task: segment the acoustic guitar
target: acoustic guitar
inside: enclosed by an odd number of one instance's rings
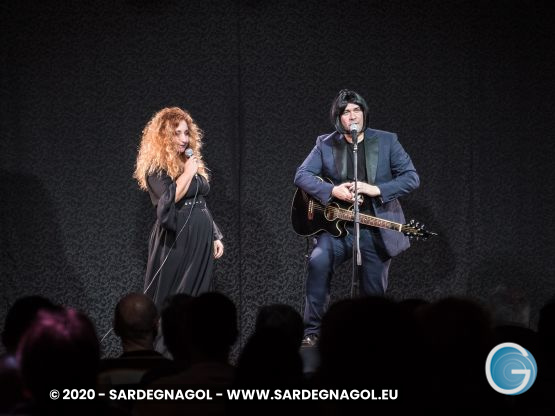
[[[335,237],[344,237],[348,232],[346,228],[347,223],[354,222],[354,205],[350,205],[338,200],[334,200],[325,206],[301,189],[297,187],[293,200],[291,210],[291,220],[294,231],[298,234],[304,236],[309,236],[324,231],[328,232]],[[425,229],[425,225],[415,220],[410,220],[407,224],[403,224],[383,219],[363,213],[359,211],[359,219],[360,225],[381,228],[391,230],[402,233],[412,239],[421,240],[425,240],[432,236],[436,236],[437,234]],[[325,180],[331,183],[330,179]]]

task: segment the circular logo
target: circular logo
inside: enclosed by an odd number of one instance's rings
[[[537,365],[535,360],[531,353],[524,348],[517,344],[508,342],[500,344],[493,348],[489,354],[486,361],[486,376],[489,383],[493,389],[500,393],[508,395],[515,395],[524,393],[532,386],[536,378],[537,372]]]

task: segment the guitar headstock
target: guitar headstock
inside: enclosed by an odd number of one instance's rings
[[[430,237],[438,235],[436,233],[425,229],[425,225],[413,219],[406,224],[402,226],[402,232],[412,240],[421,240],[425,241]]]

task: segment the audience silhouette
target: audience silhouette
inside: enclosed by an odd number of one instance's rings
[[[257,315],[254,330],[241,350],[235,367],[230,363],[230,352],[238,336],[236,306],[227,296],[213,291],[194,297],[180,294],[169,297],[164,304],[160,320],[153,302],[143,294],[131,293],[121,298],[114,310],[114,332],[120,337],[123,353],[117,358],[100,360],[100,346],[92,323],[82,312],[56,305],[39,295],[18,299],[8,312],[2,333],[2,341],[6,350],[0,362],[0,379],[3,389],[0,404],[0,414],[39,415],[99,414],[112,415],[242,414],[248,410],[274,414],[298,411],[319,414],[348,414],[356,411],[391,410],[401,408],[405,411],[432,410],[448,413],[467,411],[526,411],[534,408],[537,414],[549,414],[555,405],[552,392],[555,387],[555,298],[540,310],[537,332],[529,327],[529,305],[522,291],[498,286],[485,305],[475,300],[450,296],[433,302],[417,298],[397,301],[383,297],[364,297],[340,300],[334,303],[323,318],[319,342],[315,350],[319,356],[319,364],[313,375],[303,372],[302,340],[303,326],[300,314],[289,305],[273,304],[261,307]],[[49,395],[54,387],[60,391],[68,388],[99,391],[110,388],[161,389],[167,388],[211,391],[211,396],[226,389],[267,389],[271,391],[340,391],[365,390],[377,395],[387,394],[396,400],[294,400],[274,401],[252,400],[231,402],[224,399],[164,401],[52,400]],[[506,396],[493,391],[485,376],[485,360],[492,348],[502,342],[515,342],[532,352],[538,364],[538,377],[533,387],[523,395]],[[161,326],[163,341],[172,359],[165,359],[153,347]],[[113,369],[124,370],[133,375],[120,384],[106,377]]]
[[[141,385],[147,385],[162,377],[171,376],[184,371],[188,369],[191,364],[190,351],[190,337],[191,305],[193,297],[191,295],[180,293],[171,296],[167,298],[162,307],[161,318],[161,329],[162,335],[161,339],[165,348],[173,359],[160,366],[153,368],[146,372],[141,380]]]
[[[57,310],[59,307],[47,299],[41,296],[36,295],[34,296],[26,296],[16,300],[9,310],[6,316],[4,326],[2,333],[2,342],[8,355],[14,355],[17,349],[20,340],[29,327],[34,321],[37,315],[40,310]]]
[[[183,343],[188,345],[190,365],[186,370],[172,376],[161,378],[148,385],[153,388],[176,388],[201,390],[217,392],[231,386],[234,379],[234,368],[229,361],[229,353],[238,336],[236,307],[233,302],[225,295],[215,292],[208,292],[192,298],[189,307],[189,321],[184,328],[190,341]],[[163,414],[168,415],[210,415],[225,414],[225,403],[221,400],[208,401],[194,400],[182,401],[146,401],[137,403],[134,414],[141,415]]]
[[[303,335],[303,325],[302,318],[296,310],[287,305],[274,304],[262,307],[259,311],[255,325],[255,330],[244,347],[239,357],[236,378],[236,384],[245,386],[278,387],[285,388],[302,386],[303,377],[303,369],[301,357],[299,351]]]
[[[59,308],[49,300],[41,296],[25,296],[15,301],[8,311],[6,316],[1,338],[6,352],[0,358],[0,395],[0,414],[6,413],[14,406],[24,399],[23,392],[23,384],[17,364],[15,355],[20,341],[24,334],[34,321],[39,311],[44,310],[56,310]]]
[[[17,359],[25,389],[30,399],[14,410],[14,414],[43,415],[96,415],[100,414],[111,415],[129,414],[114,404],[96,399],[80,400],[65,400],[61,397],[67,388],[81,395],[95,389],[100,357],[100,346],[92,323],[85,315],[73,309],[61,308],[55,311],[42,310],[38,312],[37,316],[20,341],[17,352]],[[60,394],[59,399],[52,399],[52,388]]]
[[[419,405],[441,410],[477,408],[491,408],[495,399],[499,395],[488,384],[485,374],[485,364],[488,353],[494,346],[494,334],[490,315],[486,309],[476,302],[469,299],[449,297],[424,306],[419,312],[417,320],[419,324],[418,330],[421,335],[421,340],[416,347],[419,360],[417,367],[420,389],[416,389]]]
[[[158,332],[159,318],[156,306],[150,297],[140,293],[130,293],[121,298],[115,307],[113,328],[115,333],[120,339],[123,352],[118,358],[109,358],[101,360],[98,381],[99,388],[104,392],[114,387],[124,388],[133,386],[139,383],[148,370],[159,367],[170,361],[154,350],[153,344]]]

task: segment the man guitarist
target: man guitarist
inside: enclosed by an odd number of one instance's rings
[[[315,146],[296,172],[294,184],[325,205],[335,199],[352,203],[354,199],[353,140],[349,132],[354,123],[360,126],[357,141],[357,192],[367,200],[360,210],[368,210],[377,217],[401,223],[405,221],[398,198],[408,194],[419,186],[419,177],[409,156],[398,141],[397,134],[368,128],[369,117],[367,104],[363,97],[351,90],[341,90],[333,102],[330,115],[336,131],[318,137]],[[309,258],[304,319],[305,329],[303,346],[313,346],[317,342],[321,320],[328,306],[330,282],[335,268],[352,257],[353,232],[352,223],[347,226],[347,236],[335,237],[325,231],[315,237],[315,245]],[[362,262],[359,277],[361,295],[384,295],[388,285],[388,274],[391,258],[410,247],[408,237],[399,232],[378,228],[361,228],[359,237]],[[322,177],[330,178],[333,183],[322,181]]]

